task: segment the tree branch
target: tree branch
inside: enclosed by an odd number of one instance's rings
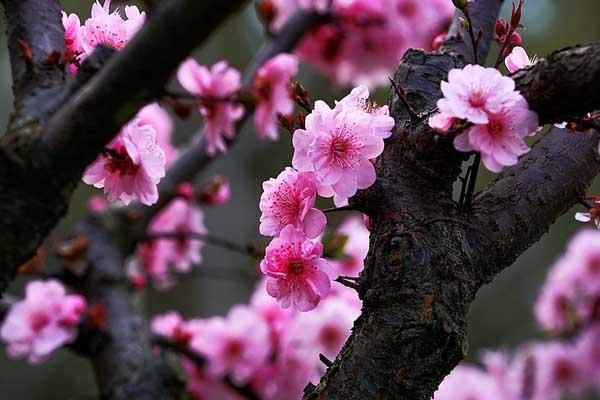
[[[478,195],[473,205],[472,220],[489,234],[487,238],[479,238],[472,236],[471,246],[476,246],[478,255],[485,255],[485,260],[478,263],[481,284],[487,283],[497,274],[512,263],[519,255],[539,239],[547,231],[557,218],[567,211],[585,195],[585,191],[599,171],[600,165],[597,148],[600,135],[597,131],[575,132],[554,128],[534,146],[531,152],[522,158],[517,166],[507,169],[501,174],[483,191]]]
[[[80,348],[87,343],[94,346],[83,353],[88,354],[91,359],[102,399],[157,399],[180,398],[183,391],[183,383],[170,368],[165,361],[151,351],[150,335],[147,328],[147,323],[141,315],[132,305],[128,282],[124,270],[124,257],[115,246],[113,234],[107,231],[99,219],[90,218],[79,225],[77,233],[89,240],[86,258],[88,269],[86,275],[77,283],[77,287],[90,304],[100,304],[106,307],[107,322],[104,334],[110,338],[99,343],[91,340],[79,344]]]
[[[48,105],[61,90],[65,79],[65,74],[60,59],[64,51],[64,33],[60,13],[61,9],[60,2],[56,0],[5,0],[4,4],[13,83],[14,103],[14,109],[9,126],[10,131],[15,131],[21,128],[26,124],[43,120],[48,116]],[[58,54],[57,60],[51,61],[53,54]]]

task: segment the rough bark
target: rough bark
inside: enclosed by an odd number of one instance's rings
[[[137,399],[143,400],[162,399],[178,399],[183,395],[184,382],[158,353],[152,351],[147,321],[142,317],[142,313],[133,306],[131,292],[124,270],[124,256],[114,244],[114,234],[106,229],[105,222],[95,218],[91,218],[82,222],[77,229],[77,234],[87,239],[89,244],[86,255],[87,273],[83,278],[75,281],[77,287],[90,304],[98,304],[106,307],[107,323],[101,337],[88,336],[85,341],[81,340],[78,350],[87,354],[91,360],[102,399],[120,400]]]

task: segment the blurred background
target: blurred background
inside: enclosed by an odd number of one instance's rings
[[[532,318],[532,307],[547,270],[574,231],[585,227],[573,219],[574,210],[558,220],[544,238],[520,257],[518,261],[491,284],[481,290],[471,309],[470,320],[470,360],[475,360],[483,348],[510,348],[528,340],[543,337]],[[263,181],[278,174],[291,160],[290,137],[284,133],[278,143],[257,140],[252,124],[247,124],[239,140],[226,156],[218,158],[199,180],[206,180],[217,173],[226,175],[232,183],[232,199],[226,206],[205,209],[205,222],[210,232],[240,243],[265,242],[258,235],[258,202]],[[226,313],[232,304],[247,301],[256,280],[256,260],[208,246],[203,250],[204,264],[182,279],[171,291],[161,292],[149,289],[137,296],[136,301],[147,316],[173,309],[179,311],[186,318]],[[65,350],[57,352],[46,362],[38,366],[31,366],[24,361],[8,360],[2,348],[0,354],[0,399],[58,399],[93,398],[97,396],[91,367],[87,361]],[[592,42],[600,38],[600,25],[597,20],[600,10],[600,2],[596,0],[527,0],[524,10],[524,46],[530,55],[535,54],[541,57],[561,47]],[[242,71],[264,40],[263,28],[256,17],[253,7],[249,7],[222,27],[195,55],[200,63],[209,65],[223,59]],[[339,88],[304,65],[298,79],[307,87],[312,98],[331,101],[344,95],[349,88]],[[0,94],[0,126],[5,126],[12,107],[10,69],[5,38],[3,34],[0,38]],[[72,224],[85,214],[87,197],[100,192],[82,184],[73,199],[70,212],[49,240],[67,233]],[[200,126],[199,118],[177,122],[176,141],[182,145]],[[64,10],[79,14],[82,20],[89,16],[92,0],[62,0]],[[18,279],[11,288],[10,294],[22,295],[24,279]],[[385,104],[388,88],[376,91],[375,98],[379,104]],[[493,177],[484,171],[480,175],[478,184],[481,188]],[[589,192],[600,194],[600,179]],[[503,12],[505,19],[510,16],[508,1]],[[496,56],[497,48],[493,48],[492,55]]]

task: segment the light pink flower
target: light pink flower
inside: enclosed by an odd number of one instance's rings
[[[203,222],[204,218],[202,211],[197,207],[182,199],[175,199],[152,220],[148,228],[148,234],[169,233],[177,233],[183,235],[178,238],[170,238],[156,239],[138,245],[137,253],[139,266],[139,273],[146,273],[152,277],[159,288],[169,288],[172,284],[170,273],[170,265],[178,272],[188,272],[193,266],[202,263],[201,250],[204,244],[202,240],[195,238],[186,238],[185,233],[195,233],[202,234],[207,232]]]
[[[205,325],[202,332],[194,337],[191,343],[192,349],[208,357],[208,372],[213,375],[221,377],[229,373],[234,381],[241,384],[246,383],[258,369],[266,363],[271,353],[271,346],[268,326],[257,313],[247,306],[237,305],[230,310],[226,318],[215,317],[205,320]]]
[[[306,117],[306,130],[298,129],[293,136],[294,155],[292,163],[295,168],[301,171],[314,171],[317,177],[319,195],[326,197],[334,197],[335,205],[340,206],[347,204],[348,198],[354,196],[358,190],[370,187],[375,181],[375,169],[370,160],[377,157],[383,152],[384,144],[383,139],[390,136],[394,123],[386,107],[377,108],[369,105],[367,87],[357,87],[332,110],[324,101],[317,101],[313,112]]]
[[[344,256],[348,256],[348,259],[342,260],[332,260],[331,263],[337,270],[339,275],[352,276],[358,276],[362,270],[364,265],[364,259],[366,258],[369,248],[369,232],[366,228],[363,218],[359,216],[353,216],[346,219],[339,227],[336,232],[336,235],[344,235],[347,239],[343,249]]]
[[[62,15],[62,22],[65,33],[64,37],[65,39],[65,48],[64,61],[72,74],[76,73],[78,66],[77,57],[83,52],[79,37],[79,33],[81,25],[78,15],[73,13],[68,15],[63,10]]]
[[[84,298],[78,295],[67,295],[62,284],[54,280],[44,281],[32,281],[27,285],[25,299],[13,305],[7,315],[0,329],[0,337],[8,344],[7,351],[9,356],[13,358],[27,356],[30,363],[37,363],[43,361],[52,352],[67,343],[73,342],[77,334],[77,326],[81,319],[86,307],[86,302]]]
[[[186,389],[191,395],[193,400],[243,400],[243,398],[226,385],[222,378],[213,376],[204,368],[199,368],[196,363],[183,357],[182,364],[187,374],[187,384]]]
[[[456,118],[441,112],[437,112],[430,117],[428,121],[429,126],[434,130],[440,133],[446,133],[452,126]]]
[[[156,132],[156,140],[158,145],[165,153],[166,166],[169,166],[177,158],[178,150],[173,146],[172,142],[173,122],[168,112],[157,103],[153,103],[146,106],[139,111],[136,117],[136,121],[139,126],[148,125],[152,126]]]
[[[577,234],[569,243],[565,253],[552,267],[535,305],[535,315],[538,322],[544,329],[555,332],[569,332],[578,326],[589,324],[597,315],[597,305],[600,300],[600,232],[593,230],[586,230]]]
[[[79,37],[83,51],[89,56],[97,46],[102,45],[111,47],[117,50],[121,50],[137,32],[141,27],[145,21],[145,13],[140,11],[136,6],[125,6],[125,14],[128,20],[124,20],[117,11],[110,13],[110,0],[106,0],[102,6],[97,0],[92,7],[91,16],[80,29]]]
[[[188,59],[181,64],[177,73],[178,81],[189,93],[203,97],[199,101],[199,109],[205,121],[204,133],[207,144],[207,150],[210,155],[214,155],[217,151],[226,153],[227,147],[225,139],[232,139],[235,134],[235,123],[242,118],[244,111],[243,106],[233,102],[232,97],[241,89],[241,75],[238,71],[228,66],[227,62],[222,61],[212,66],[210,70],[204,66],[200,65],[193,59]]]
[[[230,181],[224,176],[220,175],[216,175],[209,181],[202,186],[198,194],[198,199],[201,204],[209,206],[219,206],[227,203],[231,197]]]
[[[489,114],[498,114],[523,98],[515,90],[515,83],[511,78],[502,76],[496,68],[485,68],[478,65],[468,65],[461,69],[454,69],[449,72],[448,82],[442,80],[441,87],[444,98],[440,99],[437,104],[440,111],[447,117],[453,117],[466,120],[475,124],[487,124],[489,120]]]
[[[198,334],[202,334],[204,327],[204,322],[201,320],[194,320],[186,321],[175,311],[171,311],[154,317],[151,322],[151,330],[154,334],[165,337],[172,341],[187,347],[193,338]]]
[[[290,97],[289,88],[290,80],[298,71],[298,61],[297,57],[289,54],[279,54],[268,61],[257,71],[254,82],[255,91],[258,97],[258,103],[256,107],[254,120],[259,137],[266,137],[276,141],[279,137],[276,126],[277,120],[277,116],[279,113],[287,115],[292,113],[294,107],[294,103]]]
[[[458,366],[443,381],[434,395],[433,400],[509,400],[500,394],[492,378],[483,371],[477,368],[468,366]]]
[[[165,176],[165,153],[158,145],[156,139],[156,131],[149,125],[139,125],[138,121],[134,119],[123,127],[121,132],[115,137],[98,157],[96,161],[88,167],[83,176],[83,181],[98,188],[104,188],[104,193],[108,195],[108,201],[122,200],[125,204],[129,204],[131,200],[138,199],[142,204],[149,205],[154,204],[158,199],[157,183]]]
[[[535,60],[531,60],[523,47],[515,46],[512,51],[505,59],[505,64],[510,73],[514,73],[533,64]]]
[[[326,223],[326,216],[315,207],[317,191],[315,176],[314,172],[299,172],[287,167],[276,179],[271,179],[263,183],[263,193],[260,200],[259,207],[262,213],[260,219],[260,234],[267,236],[277,236],[285,226],[291,225],[302,230],[310,238],[315,238],[322,233]]]
[[[528,152],[529,148],[523,139],[530,134],[537,132],[538,126],[537,114],[529,110],[527,103],[523,97],[518,101],[508,105],[496,112],[486,114],[487,123],[479,125],[475,125],[459,135],[454,140],[454,145],[457,150],[465,152],[474,151],[480,152],[485,167],[492,172],[500,172],[504,166],[511,166],[517,164],[519,156]]]
[[[329,295],[331,280],[336,277],[330,265],[325,259],[321,258],[323,249],[321,243],[308,240],[303,231],[292,226],[287,226],[280,232],[280,236],[272,240],[266,250],[266,254],[260,265],[261,272],[268,277],[266,289],[269,294],[278,299],[283,308],[293,307],[301,311],[309,311],[315,308],[319,302]]]

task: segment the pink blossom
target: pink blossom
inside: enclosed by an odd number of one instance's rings
[[[231,197],[231,190],[229,180],[225,176],[217,175],[212,179],[203,185],[198,194],[198,199],[201,204],[209,206],[219,206],[227,203]]]
[[[370,160],[377,157],[383,152],[384,144],[383,139],[390,136],[394,123],[386,107],[374,107],[368,101],[368,90],[363,86],[356,88],[333,109],[322,101],[317,101],[313,112],[306,117],[306,130],[298,129],[293,136],[294,155],[292,163],[295,168],[301,171],[315,171],[318,183],[318,194],[324,197],[334,197],[335,205],[340,206],[347,204],[348,198],[354,196],[358,190],[370,187],[375,181],[375,169]]]
[[[90,212],[94,213],[101,212],[105,210],[107,206],[107,203],[105,197],[101,195],[94,195],[89,198],[87,207]]]
[[[575,214],[575,220],[586,223],[591,222],[600,230],[600,198],[594,198],[594,206],[590,207],[587,213],[583,213],[579,212]]]
[[[346,219],[337,230],[335,234],[346,236],[346,241],[343,250],[344,256],[347,256],[347,259],[339,260],[331,260],[332,264],[340,275],[351,276],[358,276],[363,267],[363,262],[367,255],[369,248],[369,232],[366,227],[362,217],[358,216],[354,216]]]
[[[565,253],[552,267],[535,306],[535,316],[542,327],[548,330],[556,332],[569,332],[575,327],[587,324],[596,317],[598,300],[600,302],[600,232],[593,230],[586,230],[577,234],[570,242]]]
[[[289,54],[279,54],[265,63],[257,72],[254,81],[254,85],[258,98],[258,102],[255,112],[255,124],[259,137],[267,137],[274,140],[278,139],[278,134],[276,125],[277,121],[277,116],[279,113],[287,115],[292,113],[294,104],[290,97],[289,88],[290,80],[298,71],[298,61],[297,57]]]
[[[168,112],[157,103],[153,103],[146,106],[139,111],[136,117],[136,121],[139,126],[148,125],[152,126],[156,132],[156,140],[158,145],[165,153],[166,166],[170,166],[177,157],[179,151],[172,145],[173,122]]]
[[[88,167],[83,176],[83,181],[98,188],[104,188],[104,193],[108,195],[108,201],[122,200],[125,204],[129,204],[131,200],[137,199],[143,204],[152,206],[158,199],[157,184],[165,174],[165,155],[163,151],[158,145],[156,139],[156,132],[151,125],[139,125],[138,120],[134,119],[123,127],[121,131],[98,157],[95,162]]]
[[[206,368],[199,368],[195,362],[194,362],[185,358],[182,360],[182,364],[187,374],[187,390],[191,395],[193,400],[244,400],[241,396],[236,393],[225,384],[222,378],[214,376],[207,371]]]
[[[434,395],[433,400],[509,400],[501,396],[491,377],[483,371],[477,368],[468,366],[458,366],[443,381]]]
[[[437,104],[439,109],[444,115],[466,120],[475,124],[487,124],[489,120],[489,114],[495,114],[523,99],[515,90],[515,83],[511,78],[505,77],[495,68],[485,68],[478,65],[468,65],[461,69],[454,69],[449,72],[448,82],[442,81],[441,88],[444,98],[440,99]]]
[[[181,234],[182,237],[156,239],[138,245],[137,254],[138,273],[145,273],[153,277],[159,288],[169,288],[172,284],[169,266],[173,266],[176,272],[187,272],[195,265],[200,264],[202,260],[201,251],[204,244],[202,240],[184,237],[186,233],[195,233],[202,234],[206,232],[202,210],[183,199],[175,199],[152,220],[148,228],[148,234],[172,233]]]
[[[69,69],[72,74],[76,73],[78,66],[77,57],[83,52],[79,37],[79,32],[81,28],[81,24],[78,15],[73,13],[68,15],[63,10],[62,15],[62,22],[65,33],[64,37],[65,39],[65,49],[64,60]]]
[[[527,103],[523,97],[518,101],[507,105],[496,112],[486,114],[487,123],[479,125],[475,125],[455,138],[454,145],[457,150],[465,152],[474,151],[480,152],[485,167],[492,172],[500,172],[504,166],[511,166],[517,164],[519,156],[528,152],[529,148],[523,139],[530,134],[537,132],[538,124],[537,114],[529,110]]]
[[[292,306],[300,311],[309,311],[315,308],[319,302],[329,295],[331,281],[335,276],[329,263],[321,257],[323,248],[321,243],[308,240],[303,231],[288,225],[280,232],[280,236],[272,240],[266,250],[266,255],[260,265],[261,272],[268,277],[266,289],[269,294],[277,299],[284,309]]]
[[[271,353],[271,347],[269,339],[269,330],[267,324],[248,306],[237,305],[230,310],[226,318],[216,317],[205,320],[205,325],[202,333],[195,336],[191,343],[191,347],[208,358],[208,371],[215,376],[222,376],[229,373],[236,383],[246,383],[252,376],[267,360]]]
[[[434,130],[440,133],[445,133],[449,131],[452,126],[456,118],[441,112],[437,112],[430,117],[428,121],[429,126]]]
[[[244,109],[242,105],[235,103],[230,99],[241,89],[241,75],[238,71],[228,66],[227,62],[222,61],[212,66],[210,70],[204,66],[200,65],[193,59],[188,59],[181,64],[177,73],[178,81],[189,93],[203,97],[199,101],[199,109],[205,121],[204,135],[207,143],[207,150],[210,155],[214,155],[218,151],[225,153],[228,148],[224,139],[232,139],[235,134],[235,123],[243,117]]]
[[[27,356],[30,363],[37,363],[43,361],[52,352],[67,343],[73,342],[77,334],[77,326],[81,319],[86,307],[86,302],[84,298],[78,295],[67,295],[65,289],[62,284],[54,280],[44,281],[32,281],[27,285],[25,299],[13,305],[7,315],[0,329],[0,336],[8,344],[7,349],[8,355],[13,358]]]
[[[136,6],[125,6],[125,14],[128,19],[124,20],[117,11],[110,13],[110,0],[106,0],[102,6],[97,0],[92,6],[91,17],[84,24],[81,28],[79,35],[83,51],[89,56],[97,46],[102,45],[111,47],[117,50],[121,50],[137,32],[141,27],[145,21],[145,13],[140,11]]]
[[[204,327],[204,322],[200,320],[195,320],[185,321],[176,311],[171,311],[154,317],[151,322],[151,331],[155,334],[169,339],[184,346],[188,346],[193,338],[198,334],[202,334]]]
[[[320,25],[304,38],[296,52],[304,59],[341,85],[353,84],[365,84],[370,86],[383,84],[394,71],[406,50],[412,47],[429,49],[434,38],[444,30],[453,12],[452,2],[446,0],[334,0],[332,13],[335,22]],[[288,1],[282,17],[278,14],[273,27],[278,29],[283,23],[282,19],[292,14],[293,2]],[[309,7],[324,10],[326,6],[324,1],[315,2],[310,0],[305,2]]]
[[[322,233],[326,223],[326,216],[315,207],[317,191],[315,176],[314,172],[299,172],[288,167],[275,179],[271,179],[263,183],[263,193],[260,200],[259,206],[262,213],[260,220],[260,234],[267,236],[277,236],[285,226],[291,225],[302,230],[310,238],[315,238]]]
[[[535,60],[530,60],[530,59],[525,50],[525,49],[519,46],[515,46],[512,51],[505,59],[505,64],[510,73],[514,73],[533,64]]]

